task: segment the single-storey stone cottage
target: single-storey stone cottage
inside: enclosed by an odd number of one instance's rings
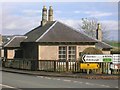
[[[97,39],[94,39],[84,34],[65,24],[58,21],[53,21],[53,10],[51,6],[50,6],[47,19],[47,8],[44,6],[42,10],[42,18],[41,25],[39,26],[22,36],[14,36],[4,47],[4,52],[5,58],[9,59],[20,58],[25,59],[44,60],[57,60],[64,61],[68,60],[71,61],[78,60],[80,56],[80,53],[84,51],[83,50],[89,47],[93,47],[98,48],[105,54],[110,54],[110,49],[113,48],[109,45],[103,42],[102,41],[102,35],[99,23],[97,29]]]

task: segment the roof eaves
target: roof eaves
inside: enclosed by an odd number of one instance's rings
[[[96,41],[98,44],[100,42],[104,44],[109,46],[109,47],[113,48],[114,47],[102,41],[100,41],[96,39],[89,36],[87,37],[89,37]],[[98,47],[102,49],[104,48],[100,47]]]
[[[59,21],[55,21],[55,22],[52,26],[47,29],[45,33],[42,33],[44,34],[40,36],[36,41],[37,42],[46,34],[50,31],[49,30]]]
[[[96,39],[93,40],[95,40],[99,43],[100,42],[112,48],[114,47],[102,41],[100,41]]]
[[[110,47],[110,48],[114,47],[104,42],[100,42]]]
[[[8,46],[15,38],[15,35],[11,40],[4,45],[4,47]]]
[[[8,47],[6,46],[8,45],[17,37],[25,37],[26,40],[27,36],[14,36],[9,42],[4,45],[4,47]]]

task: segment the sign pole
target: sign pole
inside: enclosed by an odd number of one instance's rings
[[[87,69],[87,74],[89,74],[90,69]]]

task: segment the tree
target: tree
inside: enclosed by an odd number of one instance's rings
[[[83,31],[84,31],[84,33],[93,38],[96,38],[96,34],[97,24],[100,22],[95,18],[82,18],[82,26],[81,24],[79,29]],[[108,37],[109,32],[105,30],[107,28],[101,23],[100,23],[102,31],[103,36],[103,40],[106,40]]]

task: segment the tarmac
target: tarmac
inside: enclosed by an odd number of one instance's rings
[[[106,80],[105,79],[110,80],[113,79],[111,80],[116,79],[114,80],[119,79],[120,79],[120,76],[118,75],[103,74],[92,74],[78,73],[63,72],[52,72],[40,71],[36,71],[24,70],[9,68],[2,68],[1,70],[4,72],[16,73],[21,74],[31,75],[40,76],[55,77],[65,77],[74,78],[78,78],[93,79],[102,79]]]

